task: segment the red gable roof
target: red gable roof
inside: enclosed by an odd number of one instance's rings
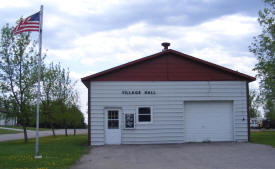
[[[247,81],[251,82],[256,80],[256,78],[221,66],[214,64],[174,50],[169,49],[158,53],[121,65],[98,73],[88,76],[82,78],[81,80],[87,87],[88,81]]]

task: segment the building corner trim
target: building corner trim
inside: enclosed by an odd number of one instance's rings
[[[249,99],[249,83],[250,82],[246,81],[246,93],[247,99],[246,97],[247,101],[247,125],[248,131],[247,129],[248,135],[248,141],[250,141],[250,117],[249,102],[250,102]]]
[[[88,145],[91,146],[91,104],[90,100],[91,96],[90,98],[91,92],[91,88],[90,90],[91,87],[89,82],[88,87]]]

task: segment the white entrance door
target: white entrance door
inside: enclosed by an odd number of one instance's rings
[[[110,109],[108,110],[107,110],[105,119],[105,144],[121,144],[121,133],[120,116],[120,111],[117,109]]]
[[[185,102],[184,107],[184,138],[185,142],[192,142],[215,141],[233,141],[233,101],[188,101],[190,102]]]

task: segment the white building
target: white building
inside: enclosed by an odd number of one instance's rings
[[[7,118],[5,113],[1,112],[0,113],[0,126],[15,126],[16,124],[16,118],[11,118],[9,117]]]
[[[255,78],[226,68],[170,49],[168,49],[168,45],[164,43],[165,48],[162,52],[133,61],[81,79],[88,89],[88,130],[89,144],[93,145],[116,144],[145,144],[168,143],[200,142],[207,141],[248,141],[249,137],[249,117],[247,100],[248,96],[248,83],[255,80]]]

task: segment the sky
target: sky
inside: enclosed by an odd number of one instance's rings
[[[25,18],[40,10],[40,5],[44,5],[43,34],[43,53],[47,55],[46,62],[61,63],[62,67],[69,68],[71,77],[78,81],[76,87],[79,93],[80,99],[80,107],[87,119],[87,88],[81,83],[80,78],[99,72],[124,63],[156,53],[162,50],[161,42],[171,42],[170,48],[178,51],[252,76],[257,74],[252,70],[257,61],[256,57],[248,51],[248,47],[253,40],[253,36],[260,34],[261,30],[257,21],[258,11],[264,7],[263,0],[74,0],[0,0],[0,27],[7,23],[14,26],[17,19],[21,17]],[[257,89],[259,81],[250,83],[250,88]],[[34,40],[37,37],[38,33],[32,33]]]

